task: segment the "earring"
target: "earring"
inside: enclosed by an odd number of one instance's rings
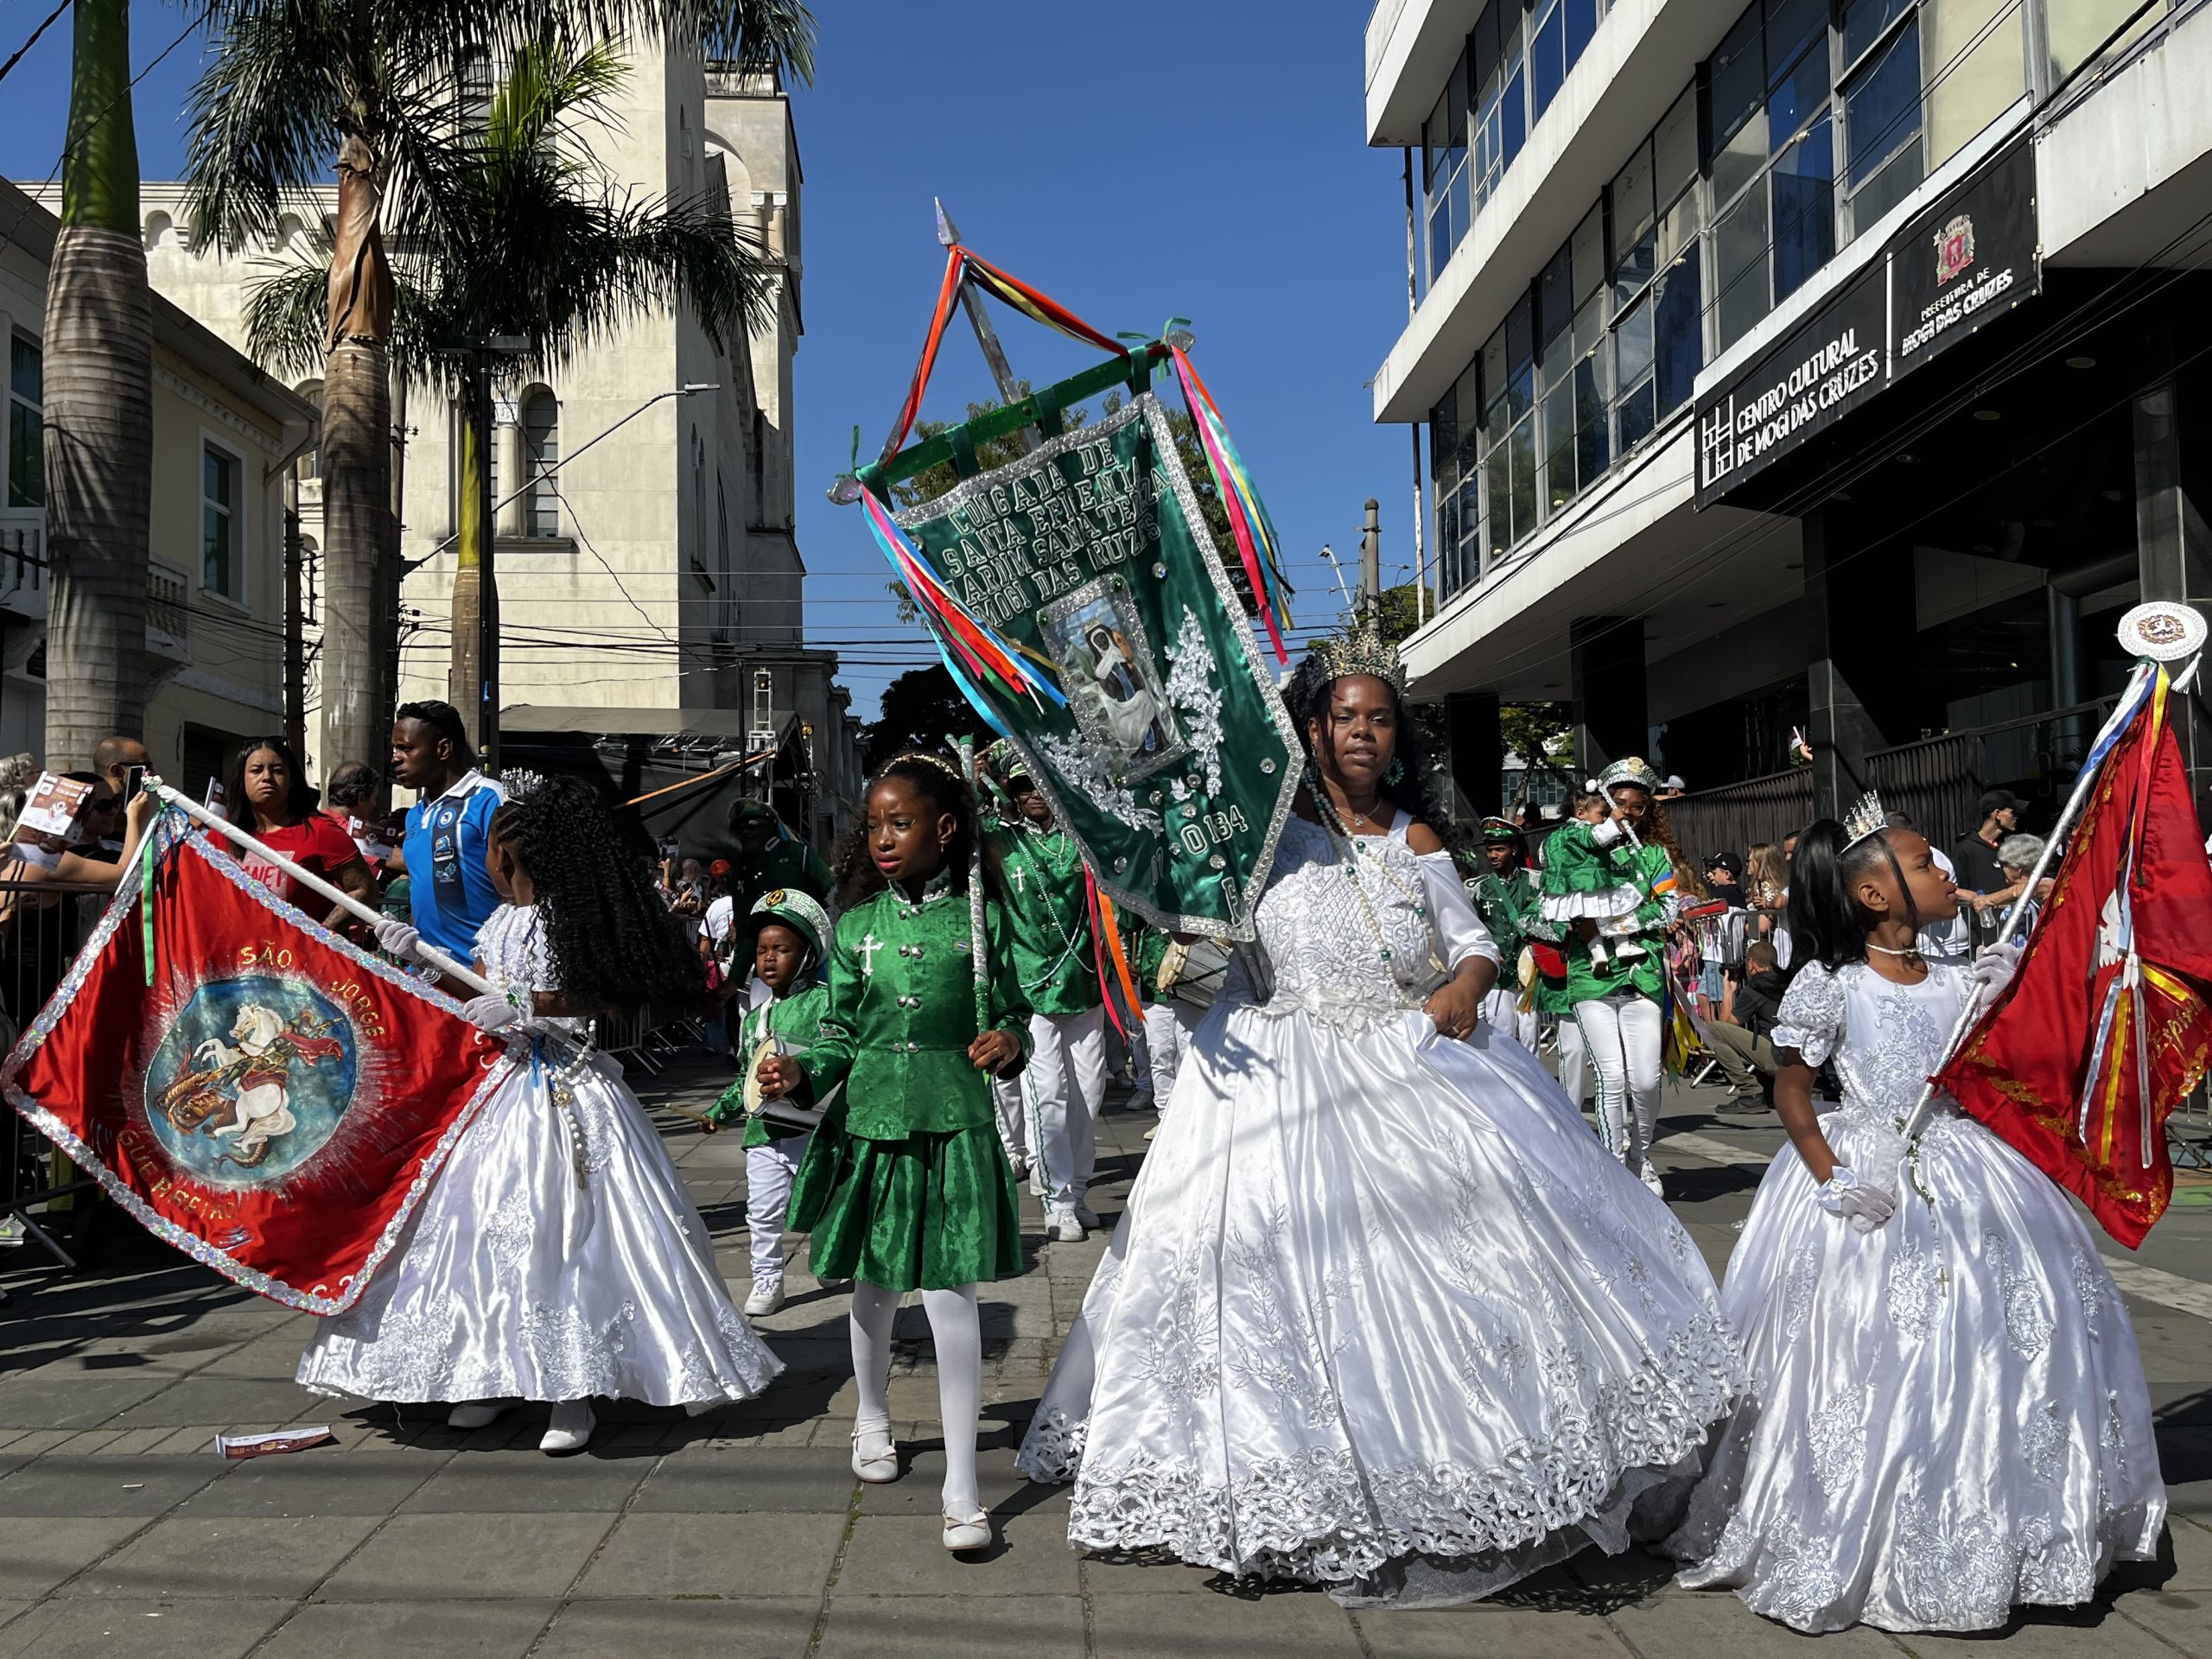
[[[1401,782],[1405,776],[1405,768],[1402,759],[1395,756],[1383,775],[1385,783],[1394,785]]]

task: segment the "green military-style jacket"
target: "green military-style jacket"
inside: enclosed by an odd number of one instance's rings
[[[1145,922],[1133,920],[1124,931],[1123,950],[1141,1001],[1147,1004],[1173,1001],[1172,995],[1159,988],[1158,979],[1170,942],[1167,934]]]
[[[1479,918],[1498,949],[1503,964],[1503,974],[1507,982],[1516,982],[1518,960],[1529,936],[1530,924],[1539,917],[1542,898],[1534,873],[1523,869],[1503,876],[1487,869],[1463,882]]]
[[[818,1040],[820,1026],[829,1009],[828,986],[814,981],[748,1010],[744,1016],[734,1056],[741,1070],[750,1064],[753,1052],[771,1034],[782,1040],[784,1052],[798,1058],[804,1056]],[[804,1127],[763,1116],[748,1122],[743,1144],[751,1147],[808,1133]],[[742,1075],[709,1109],[707,1116],[717,1123],[734,1122],[745,1116],[745,1079]]]
[[[896,1141],[920,1132],[943,1133],[989,1126],[995,1122],[989,1077],[970,1062],[966,1050],[979,1033],[969,898],[947,887],[915,903],[899,889],[890,888],[847,910],[837,923],[829,967],[828,1006],[816,1041],[798,1062],[817,1099],[839,1082],[844,1085],[843,1132],[863,1139]],[[997,902],[986,906],[986,938],[989,958],[986,1027],[1014,1035],[1027,1057],[1030,1007],[1016,971],[1010,920]]]
[[[1648,842],[1637,848],[1624,837],[1610,846],[1599,846],[1589,824],[1572,820],[1547,841],[1543,888],[1545,918],[1564,925],[1569,968],[1564,999],[1568,1006],[1625,991],[1657,1000],[1664,994],[1666,931],[1679,911],[1671,892],[1676,877],[1664,848]],[[1606,962],[1601,966],[1592,960],[1588,944],[1571,925],[1578,918],[1600,919],[1633,913],[1642,954],[1624,957],[1618,938],[1606,938]]]
[[[818,901],[826,901],[833,879],[828,867],[810,846],[785,832],[779,832],[778,839],[756,856],[740,852],[725,887],[734,900],[734,917],[741,919],[749,914],[755,901],[766,893],[780,889],[797,890]]]
[[[1048,1014],[1078,1014],[1099,1006],[1102,1001],[1082,859],[1073,838],[1061,830],[1039,832],[1020,821],[1007,820],[999,829],[999,844],[1012,922],[1014,959],[1024,993],[1033,1012]]]

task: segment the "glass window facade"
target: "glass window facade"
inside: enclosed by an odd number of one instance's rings
[[[524,499],[525,533],[531,537],[546,538],[560,537],[560,496],[556,475],[559,462],[558,404],[551,391],[540,388],[528,394],[522,409],[523,458],[531,491]]]
[[[238,460],[235,456],[210,444],[203,446],[203,561],[201,582],[203,591],[231,599],[240,597]]]
[[[10,334],[7,411],[6,502],[11,507],[43,507],[44,500],[42,442],[42,357],[40,344],[21,333]]]
[[[2031,67],[2020,0],[1751,0],[1686,88],[1432,412],[1431,459],[1440,577],[1446,595],[1471,583],[1646,441],[1688,404],[1703,365],[1733,346],[2031,87],[2050,86],[2060,57],[2086,49],[2045,29],[2052,64]],[[1557,92],[1607,0],[1491,0],[1431,128],[1425,270],[1433,278],[1497,187],[1529,127]],[[1467,126],[1454,130],[1447,107],[1455,94],[1469,99]]]

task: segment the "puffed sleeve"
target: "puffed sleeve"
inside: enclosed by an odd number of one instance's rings
[[[1807,1065],[1817,1066],[1827,1061],[1842,1039],[1846,989],[1839,975],[1818,963],[1808,963],[1792,979],[1780,1004],[1770,1039],[1775,1050],[1794,1049]]]
[[[1502,966],[1501,952],[1474,910],[1448,850],[1417,856],[1429,910],[1448,970],[1455,971],[1467,958],[1478,957]]]
[[[1021,985],[1013,946],[1011,921],[1002,906],[993,900],[986,907],[986,939],[990,954],[989,1000],[990,1029],[1004,1031],[1016,1039],[1025,1064],[1031,1049],[1030,1022],[1032,1008]]]
[[[1645,895],[1596,840],[1590,824],[1571,820],[1545,842],[1541,916],[1553,923],[1584,918],[1604,919],[1633,912]]]
[[[854,931],[841,921],[835,932],[829,965],[828,1000],[816,1038],[798,1062],[812,1096],[819,1099],[844,1080],[851,1068],[856,1051],[857,1010],[865,985],[851,938]]]

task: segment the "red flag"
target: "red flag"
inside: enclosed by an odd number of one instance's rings
[[[259,1294],[321,1315],[341,1312],[359,1296],[477,1109],[505,1073],[505,1049],[457,1017],[452,1000],[349,945],[268,892],[197,834],[178,840],[159,861],[150,895],[134,893],[110,908],[59,988],[0,1070],[7,1099],[156,1236]],[[144,918],[152,910],[150,982]]]
[[[2164,1209],[2173,1185],[2163,1127],[2175,1103],[2205,1075],[2212,1034],[2212,876],[2177,741],[2164,717],[2168,682],[2162,668],[2139,695],[2141,705],[2106,750],[2052,890],[2007,993],[1980,1020],[1936,1079],[1964,1108],[2082,1200],[2109,1234],[2134,1249]]]

